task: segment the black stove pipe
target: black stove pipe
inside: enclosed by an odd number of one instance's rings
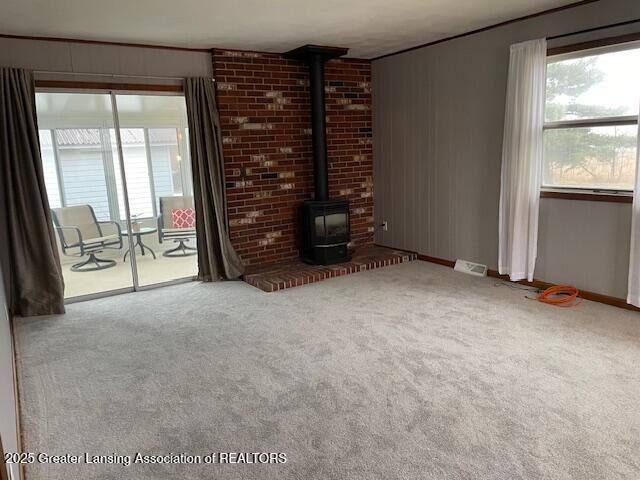
[[[306,62],[309,68],[312,138],[314,174],[315,201],[325,201],[329,199],[328,180],[328,163],[326,137],[325,83],[324,74],[324,67],[327,60],[340,57],[349,51],[345,48],[310,45],[306,45],[290,51],[285,54],[286,57]]]
[[[313,154],[314,176],[315,200],[321,201],[328,200],[328,163],[326,137],[325,83],[324,78],[324,64],[325,60],[323,56],[319,54],[312,54],[308,58],[310,81],[311,108],[312,142]]]

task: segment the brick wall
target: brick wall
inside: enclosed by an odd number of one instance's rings
[[[280,55],[253,52],[214,50],[213,59],[219,110],[222,128],[230,235],[232,243],[246,264],[269,263],[298,256],[299,240],[299,204],[313,196],[313,174],[311,148],[310,113],[307,68],[301,62],[285,59]],[[352,241],[357,245],[371,242],[373,223],[370,61],[340,59],[328,62],[326,69],[327,129],[330,197],[346,196],[350,199]]]

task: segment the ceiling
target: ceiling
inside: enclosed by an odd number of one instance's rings
[[[0,33],[33,36],[43,36],[201,48],[213,47],[283,52],[306,43],[350,47],[349,57],[371,58],[552,8],[569,4],[576,0],[348,0],[109,0],[0,0]]]

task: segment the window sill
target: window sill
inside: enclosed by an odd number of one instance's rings
[[[542,190],[540,194],[540,198],[548,198],[568,200],[590,201],[599,202],[622,203],[629,204],[633,203],[633,195],[631,192],[627,193],[599,193],[587,191],[583,192],[575,191]]]

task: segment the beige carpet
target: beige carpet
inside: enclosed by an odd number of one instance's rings
[[[424,262],[413,262],[267,294],[244,283],[189,284],[70,305],[66,316],[17,320],[16,332],[25,450],[61,454],[146,454],[230,452],[281,452],[287,454],[287,464],[179,465],[28,465],[28,480],[73,479],[523,479],[639,479],[640,471],[640,314],[588,302],[573,309],[559,309],[525,299],[526,293]]]

